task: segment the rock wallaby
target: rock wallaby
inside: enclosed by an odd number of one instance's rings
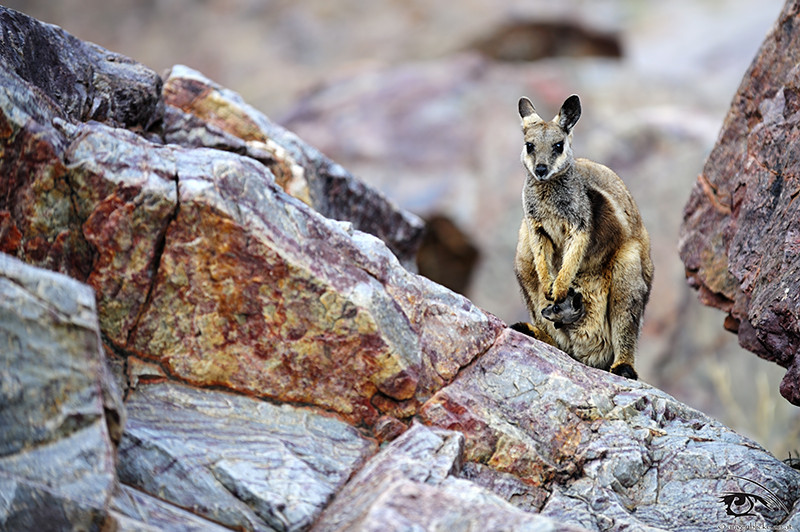
[[[525,143],[520,157],[527,174],[523,190],[524,217],[519,232],[515,261],[515,272],[533,323],[516,323],[513,328],[557,347],[585,364],[633,379],[638,378],[634,364],[643,313],[649,297],[653,275],[649,238],[634,200],[621,179],[607,167],[586,159],[574,158],[572,147],[572,132],[581,114],[580,97],[573,95],[566,100],[553,120],[548,123],[539,116],[530,100],[524,97],[518,103]]]

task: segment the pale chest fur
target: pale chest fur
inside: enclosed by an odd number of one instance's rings
[[[562,183],[558,182],[544,185],[531,183],[526,186],[523,195],[523,204],[526,222],[532,232],[538,232],[551,241],[555,249],[562,250],[576,229],[585,230],[590,228],[592,221],[591,205],[585,190],[583,186],[577,186],[573,183]]]

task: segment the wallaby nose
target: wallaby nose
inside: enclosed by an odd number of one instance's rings
[[[548,167],[544,164],[538,164],[535,168],[535,173],[537,177],[543,177],[547,174],[548,170]]]

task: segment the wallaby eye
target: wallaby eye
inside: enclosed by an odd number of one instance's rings
[[[559,141],[553,145],[553,152],[557,155],[562,153],[564,148],[564,143],[563,141]]]
[[[534,147],[533,143],[529,142],[526,142],[525,144],[526,150],[528,154],[532,154],[534,151]]]

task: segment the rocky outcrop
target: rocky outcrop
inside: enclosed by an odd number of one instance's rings
[[[406,272],[381,241],[353,228],[388,223],[386,231],[377,230],[407,252],[416,248],[416,217],[399,211],[307,146],[195,72],[176,67],[165,83],[162,105],[153,106],[152,120],[163,128],[141,133],[115,126],[116,120],[84,123],[63,112],[60,103],[42,95],[35,83],[9,70],[4,119],[7,143],[0,206],[7,236],[3,248],[32,263],[70,274],[96,288],[102,329],[108,345],[123,357],[133,354],[162,364],[170,376],[202,386],[215,385],[281,401],[317,405],[357,423],[374,424],[382,413],[412,416],[416,407],[493,341],[500,322],[474,308],[468,301]],[[289,201],[270,168],[283,177],[286,188],[328,215],[332,210],[355,215],[352,223],[340,224],[322,216],[301,201]],[[209,130],[223,136],[225,150],[175,145],[207,142]],[[217,127],[222,117],[230,118],[225,127],[241,137]],[[140,90],[150,93],[161,85],[155,81]],[[437,321],[441,327],[423,326],[423,319]],[[348,199],[328,209],[340,193]],[[56,29],[40,25],[40,31],[62,34]],[[22,18],[10,11],[2,12],[6,19]],[[244,156],[232,152],[245,145]],[[161,143],[160,132],[171,144]]]
[[[800,190],[797,150],[798,98],[796,83],[800,43],[798,39],[800,3],[788,0],[771,33],[767,37],[737,92],[717,143],[695,185],[684,212],[680,250],[691,285],[698,289],[701,301],[727,312],[725,327],[738,334],[740,345],[788,369],[779,389],[787,400],[800,406],[800,360],[795,356],[800,346],[800,272],[797,267],[800,248],[800,214],[795,199]]]
[[[240,97],[183,67],[174,68],[182,75],[168,77],[162,91],[162,80],[154,71],[125,57],[81,41],[54,26],[41,23],[11,9],[2,9],[0,15],[4,46],[0,50],[2,85],[11,89],[3,98],[20,112],[14,120],[33,120],[33,124],[49,124],[56,118],[77,122],[96,121],[137,131],[151,140],[194,146],[206,146],[248,155],[268,166],[287,190],[308,203],[325,216],[352,222],[356,228],[382,238],[403,263],[411,265],[424,226],[417,216],[398,209],[379,192],[356,179],[340,166],[242,101]],[[5,249],[17,246],[13,224],[0,219],[0,245]],[[3,170],[8,175],[22,174],[27,168],[24,160]],[[24,139],[20,138],[18,149],[31,149],[36,146],[23,146]],[[40,255],[53,249],[36,249]],[[10,125],[2,129],[11,135]],[[4,193],[6,203],[11,199]]]
[[[158,98],[134,124],[115,112],[84,115],[49,93],[30,66],[0,69],[5,90],[0,91],[0,242],[3,251],[30,264],[1,256],[0,335],[4,358],[2,392],[4,424],[19,429],[3,433],[0,524],[5,527],[39,528],[35,510],[46,506],[48,524],[63,523],[65,528],[307,530],[377,529],[604,530],[609,528],[692,529],[732,519],[719,498],[745,481],[768,491],[747,521],[758,527],[796,522],[800,476],[755,444],[649,386],[580,365],[562,353],[513,332],[465,298],[406,270],[398,256],[415,248],[415,220],[224,89],[186,67],[174,67],[162,83],[142,66],[118,61],[127,71],[142,69],[142,85],[128,84],[125,77],[63,76],[64,83],[86,87],[101,79],[93,101],[111,98],[123,85],[138,94],[124,97],[143,102],[155,90]],[[43,59],[67,69],[63,54],[95,73],[94,58],[61,31],[0,7],[3,30],[62,43]],[[69,273],[84,284],[33,266]],[[111,101],[96,108],[121,109]]]

